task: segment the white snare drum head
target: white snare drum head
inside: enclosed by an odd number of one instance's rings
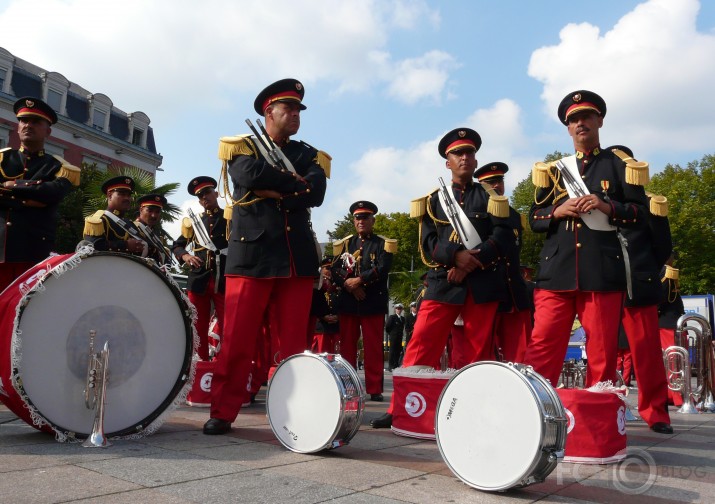
[[[499,363],[483,362],[466,367],[457,373],[444,389],[437,408],[435,429],[438,446],[443,457],[450,468],[460,479],[469,485],[482,490],[502,490],[513,486],[528,474],[540,454],[544,429],[541,410],[531,387],[520,373],[507,365]]]
[[[332,441],[340,424],[340,419],[342,412],[342,395],[334,374],[328,363],[320,355],[300,354],[286,359],[277,369],[270,382],[267,399],[267,413],[272,430],[282,444],[290,450],[303,453],[315,452],[327,447]]]
[[[101,351],[105,341],[109,340],[109,357],[104,430],[108,435],[133,427],[157,411],[167,399],[184,369],[188,341],[184,314],[172,290],[160,274],[141,262],[118,255],[96,255],[84,258],[79,265],[57,277],[49,276],[44,283],[45,289],[32,295],[20,318],[21,351],[20,374],[25,392],[38,411],[54,425],[70,432],[88,434],[92,429],[95,412],[86,408],[84,398],[89,348],[89,330],[96,330],[94,353]]]

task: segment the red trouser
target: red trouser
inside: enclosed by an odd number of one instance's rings
[[[333,354],[338,353],[336,348],[338,343],[339,335],[338,333],[325,334],[323,333],[314,333],[311,348],[312,353],[328,353]]]
[[[631,386],[631,377],[633,373],[633,363],[632,354],[630,349],[618,348],[617,369],[621,374],[623,381],[626,386]]]
[[[637,307],[625,307],[622,322],[628,340],[638,387],[638,410],[644,420],[651,426],[658,422],[670,423],[670,419],[667,409],[668,390],[659,338],[659,333],[657,305]]]
[[[209,325],[211,318],[211,309],[212,301],[219,322],[224,319],[224,293],[220,292],[214,292],[215,284],[215,279],[211,277],[204,293],[200,294],[189,291],[187,294],[190,301],[195,307],[197,311],[196,330],[199,337],[199,346],[197,350],[200,360],[209,361],[209,345],[208,341]]]
[[[0,263],[0,292],[4,291],[6,287],[12,283],[15,279],[34,266],[34,263],[24,262],[14,262],[10,263]]]
[[[468,292],[466,301],[464,305],[453,305],[430,300],[422,301],[412,337],[405,353],[402,366],[424,365],[437,367],[448,337],[454,326],[454,322],[460,313],[464,321],[464,332],[465,336],[462,340],[462,349],[458,351],[466,364],[481,361],[494,359],[493,329],[498,306],[498,302],[475,304]],[[393,405],[392,401],[387,413],[392,413]],[[462,362],[455,362],[456,366]]]
[[[502,358],[506,362],[523,363],[527,344],[530,339],[532,330],[531,311],[527,309],[508,313],[504,312],[497,312],[495,328],[495,338],[497,346],[501,351]]]
[[[340,355],[357,370],[357,344],[362,330],[366,390],[367,394],[379,394],[383,392],[384,370],[383,338],[385,315],[381,314],[360,316],[345,314],[339,314],[340,332]]]
[[[675,344],[675,329],[665,328],[660,328],[659,331],[662,351]],[[668,389],[668,402],[678,407],[682,406],[683,402],[683,395]],[[688,343],[687,338],[684,338],[683,344],[684,348],[688,349]],[[667,382],[667,374],[666,376],[666,384]]]
[[[535,309],[535,321],[530,344],[526,351],[524,362],[530,365],[553,385],[557,385],[562,370],[574,319],[577,314],[586,334],[587,369],[586,388],[596,383],[613,379],[616,374],[618,335],[624,294],[620,292],[552,291],[537,288],[534,293]]]
[[[260,336],[266,310],[270,307],[270,331],[280,344],[280,356],[285,358],[305,350],[305,333],[311,304],[313,279],[308,277],[273,278],[269,279],[232,276],[226,276],[225,313],[222,346],[217,358],[212,383],[212,394],[211,417],[231,422],[235,419],[250,388],[252,362],[256,354],[257,342]]]

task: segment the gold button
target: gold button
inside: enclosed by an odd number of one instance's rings
[[[9,221],[7,222],[6,223],[7,226],[11,226],[12,224],[13,223]]]
[[[576,244],[577,249],[578,248],[581,248],[582,246],[582,245],[580,242]]]
[[[580,224],[579,222],[577,225],[577,228],[581,228],[582,226],[581,222]]]
[[[244,242],[242,241],[245,241],[245,237],[241,237],[240,240],[240,241]]]
[[[291,231],[291,230],[290,226],[287,226],[286,229],[287,231]]]

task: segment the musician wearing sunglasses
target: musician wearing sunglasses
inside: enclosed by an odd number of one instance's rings
[[[204,210],[198,217],[191,211],[190,216],[182,220],[181,236],[174,241],[172,252],[179,262],[189,266],[187,282],[187,295],[197,310],[196,330],[199,336],[199,346],[197,350],[200,359],[206,361],[210,359],[208,338],[210,321],[212,316],[212,306],[220,328],[224,318],[225,268],[227,248],[227,223],[223,210],[218,204],[217,181],[209,176],[197,176],[189,182],[187,190],[190,195],[197,197]]]
[[[458,128],[446,134],[438,144],[438,151],[450,173],[451,182],[429,194],[412,202],[411,216],[420,218],[420,252],[423,261],[428,268],[426,291],[421,302],[412,337],[404,355],[402,367],[421,365],[437,368],[449,335],[458,316],[462,315],[465,337],[461,347],[460,366],[479,361],[494,359],[493,330],[499,303],[507,297],[505,281],[499,270],[500,263],[513,245],[513,231],[510,225],[508,200],[503,196],[489,194],[481,185],[474,182],[473,177],[477,164],[476,154],[482,143],[480,135],[471,128]],[[372,428],[386,428],[392,425],[393,401],[386,414],[371,421]]]
[[[59,204],[72,187],[79,185],[80,170],[59,157],[45,152],[45,141],[50,137],[52,125],[58,121],[54,110],[40,99],[27,97],[15,101],[14,111],[18,121],[17,129],[20,145],[18,149],[8,147],[0,150],[0,292],[16,278],[49,255],[54,248]]]
[[[495,326],[496,345],[503,361],[522,363],[527,343],[530,339],[532,326],[532,315],[530,298],[527,285],[521,273],[520,256],[523,229],[521,215],[514,209],[510,207],[509,212],[510,225],[513,230],[512,240],[514,245],[509,248],[509,253],[504,259],[500,267],[508,292],[507,299],[499,304]],[[505,191],[504,176],[509,170],[508,165],[502,162],[493,162],[484,165],[476,170],[474,176],[482,185],[490,188],[498,195],[503,196]]]
[[[613,379],[616,374],[618,334],[624,296],[630,287],[628,251],[619,229],[640,226],[647,221],[647,201],[643,185],[648,180],[647,167],[625,162],[613,152],[601,148],[599,133],[607,111],[605,101],[595,93],[583,90],[569,93],[558,106],[558,118],[565,125],[573,143],[575,154],[553,163],[536,163],[532,172],[532,180],[537,188],[529,216],[529,223],[533,231],[547,234],[541,252],[534,296],[535,319],[532,335],[524,360],[555,386],[560,376],[573,322],[576,315],[587,333],[586,352],[588,356],[586,387]]]
[[[358,340],[362,334],[366,390],[372,401],[383,402],[384,368],[383,337],[389,298],[387,285],[388,275],[392,265],[393,254],[397,252],[397,241],[374,234],[375,215],[379,208],[372,202],[363,200],[352,203],[349,209],[352,216],[356,233],[333,243],[334,260],[332,270],[333,283],[340,289],[338,297],[338,309],[340,329],[340,353],[353,367],[357,368]]]
[[[143,238],[148,244],[149,249],[147,257],[152,259],[160,266],[171,263],[171,259],[169,253],[162,240],[159,233],[160,227],[158,227],[161,220],[161,214],[164,207],[167,203],[167,199],[163,195],[157,194],[148,194],[139,198],[137,201],[139,208],[139,214],[137,218],[134,222]]]
[[[139,230],[131,220],[125,217],[131,206],[135,183],[132,178],[125,176],[116,176],[104,182],[101,189],[107,198],[107,209],[97,211],[93,214],[85,218],[84,235],[84,240],[92,244],[95,250],[117,252],[147,257],[149,249],[148,243],[141,235]]]
[[[248,120],[253,135],[220,138],[219,157],[222,161],[222,179],[232,208],[229,247],[226,268],[225,311],[222,346],[217,358],[212,383],[211,417],[204,425],[203,434],[218,435],[228,432],[247,396],[247,385],[264,321],[268,315],[271,335],[280,343],[273,354],[285,359],[306,349],[306,338],[314,279],[318,277],[320,250],[311,225],[311,208],[321,206],[325,195],[327,174],[330,168],[330,156],[304,142],[291,139],[299,132],[305,89],[299,80],[288,78],[273,83],[261,91],[254,101],[254,109],[265,121],[265,126],[257,119],[261,132]]]

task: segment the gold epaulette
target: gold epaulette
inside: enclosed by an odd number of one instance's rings
[[[0,162],[2,162],[4,155],[5,152],[10,150],[13,148],[9,147],[5,147],[7,148],[0,149]]]
[[[219,141],[218,158],[223,161],[228,161],[237,155],[241,155],[256,156],[256,150],[250,138],[250,134],[246,134],[242,135],[221,137]]]
[[[668,201],[666,197],[661,195],[653,195],[650,199],[650,211],[652,215],[660,217],[668,217]]]
[[[649,163],[641,161],[637,161],[625,152],[619,149],[612,149],[612,152],[622,160],[623,160],[626,165],[626,180],[627,184],[645,186],[649,181]]]
[[[83,232],[83,235],[88,236],[102,236],[104,233],[104,225],[102,219],[104,212],[103,210],[98,210],[93,214],[85,218],[85,224]]]
[[[537,187],[544,188],[549,187],[550,183],[550,179],[549,172],[553,165],[551,163],[537,162],[533,164],[532,173],[532,181],[533,185]]]
[[[387,238],[382,236],[380,236],[384,241],[385,242],[384,247],[384,251],[388,253],[394,254],[397,253],[398,247],[398,240],[396,239]]]
[[[193,224],[191,219],[187,217],[183,217],[181,225],[181,234],[185,239],[190,240],[192,239],[194,235]]]
[[[428,195],[412,200],[410,204],[410,218],[418,218],[423,216],[426,212],[427,207],[427,203],[432,194],[433,194],[440,188],[434,188]]]
[[[508,198],[505,196],[493,195],[495,196],[490,196],[487,207],[487,212],[492,215],[499,218],[505,218],[509,217],[509,207]]]
[[[62,165],[56,176],[58,178],[64,178],[68,180],[73,186],[78,187],[80,184],[80,176],[81,172],[80,168],[70,164],[60,156],[54,155],[52,156],[59,161]]]
[[[348,235],[348,236],[340,240],[333,242],[332,247],[333,245],[333,256],[336,258],[341,255],[348,242],[352,237],[354,235]]]
[[[330,179],[331,167],[331,163],[332,157],[324,151],[319,150],[316,157],[316,161],[319,166],[325,171],[326,178]]]
[[[674,280],[678,280],[679,278],[679,269],[673,267],[666,264],[665,269],[665,278],[667,279]]]

